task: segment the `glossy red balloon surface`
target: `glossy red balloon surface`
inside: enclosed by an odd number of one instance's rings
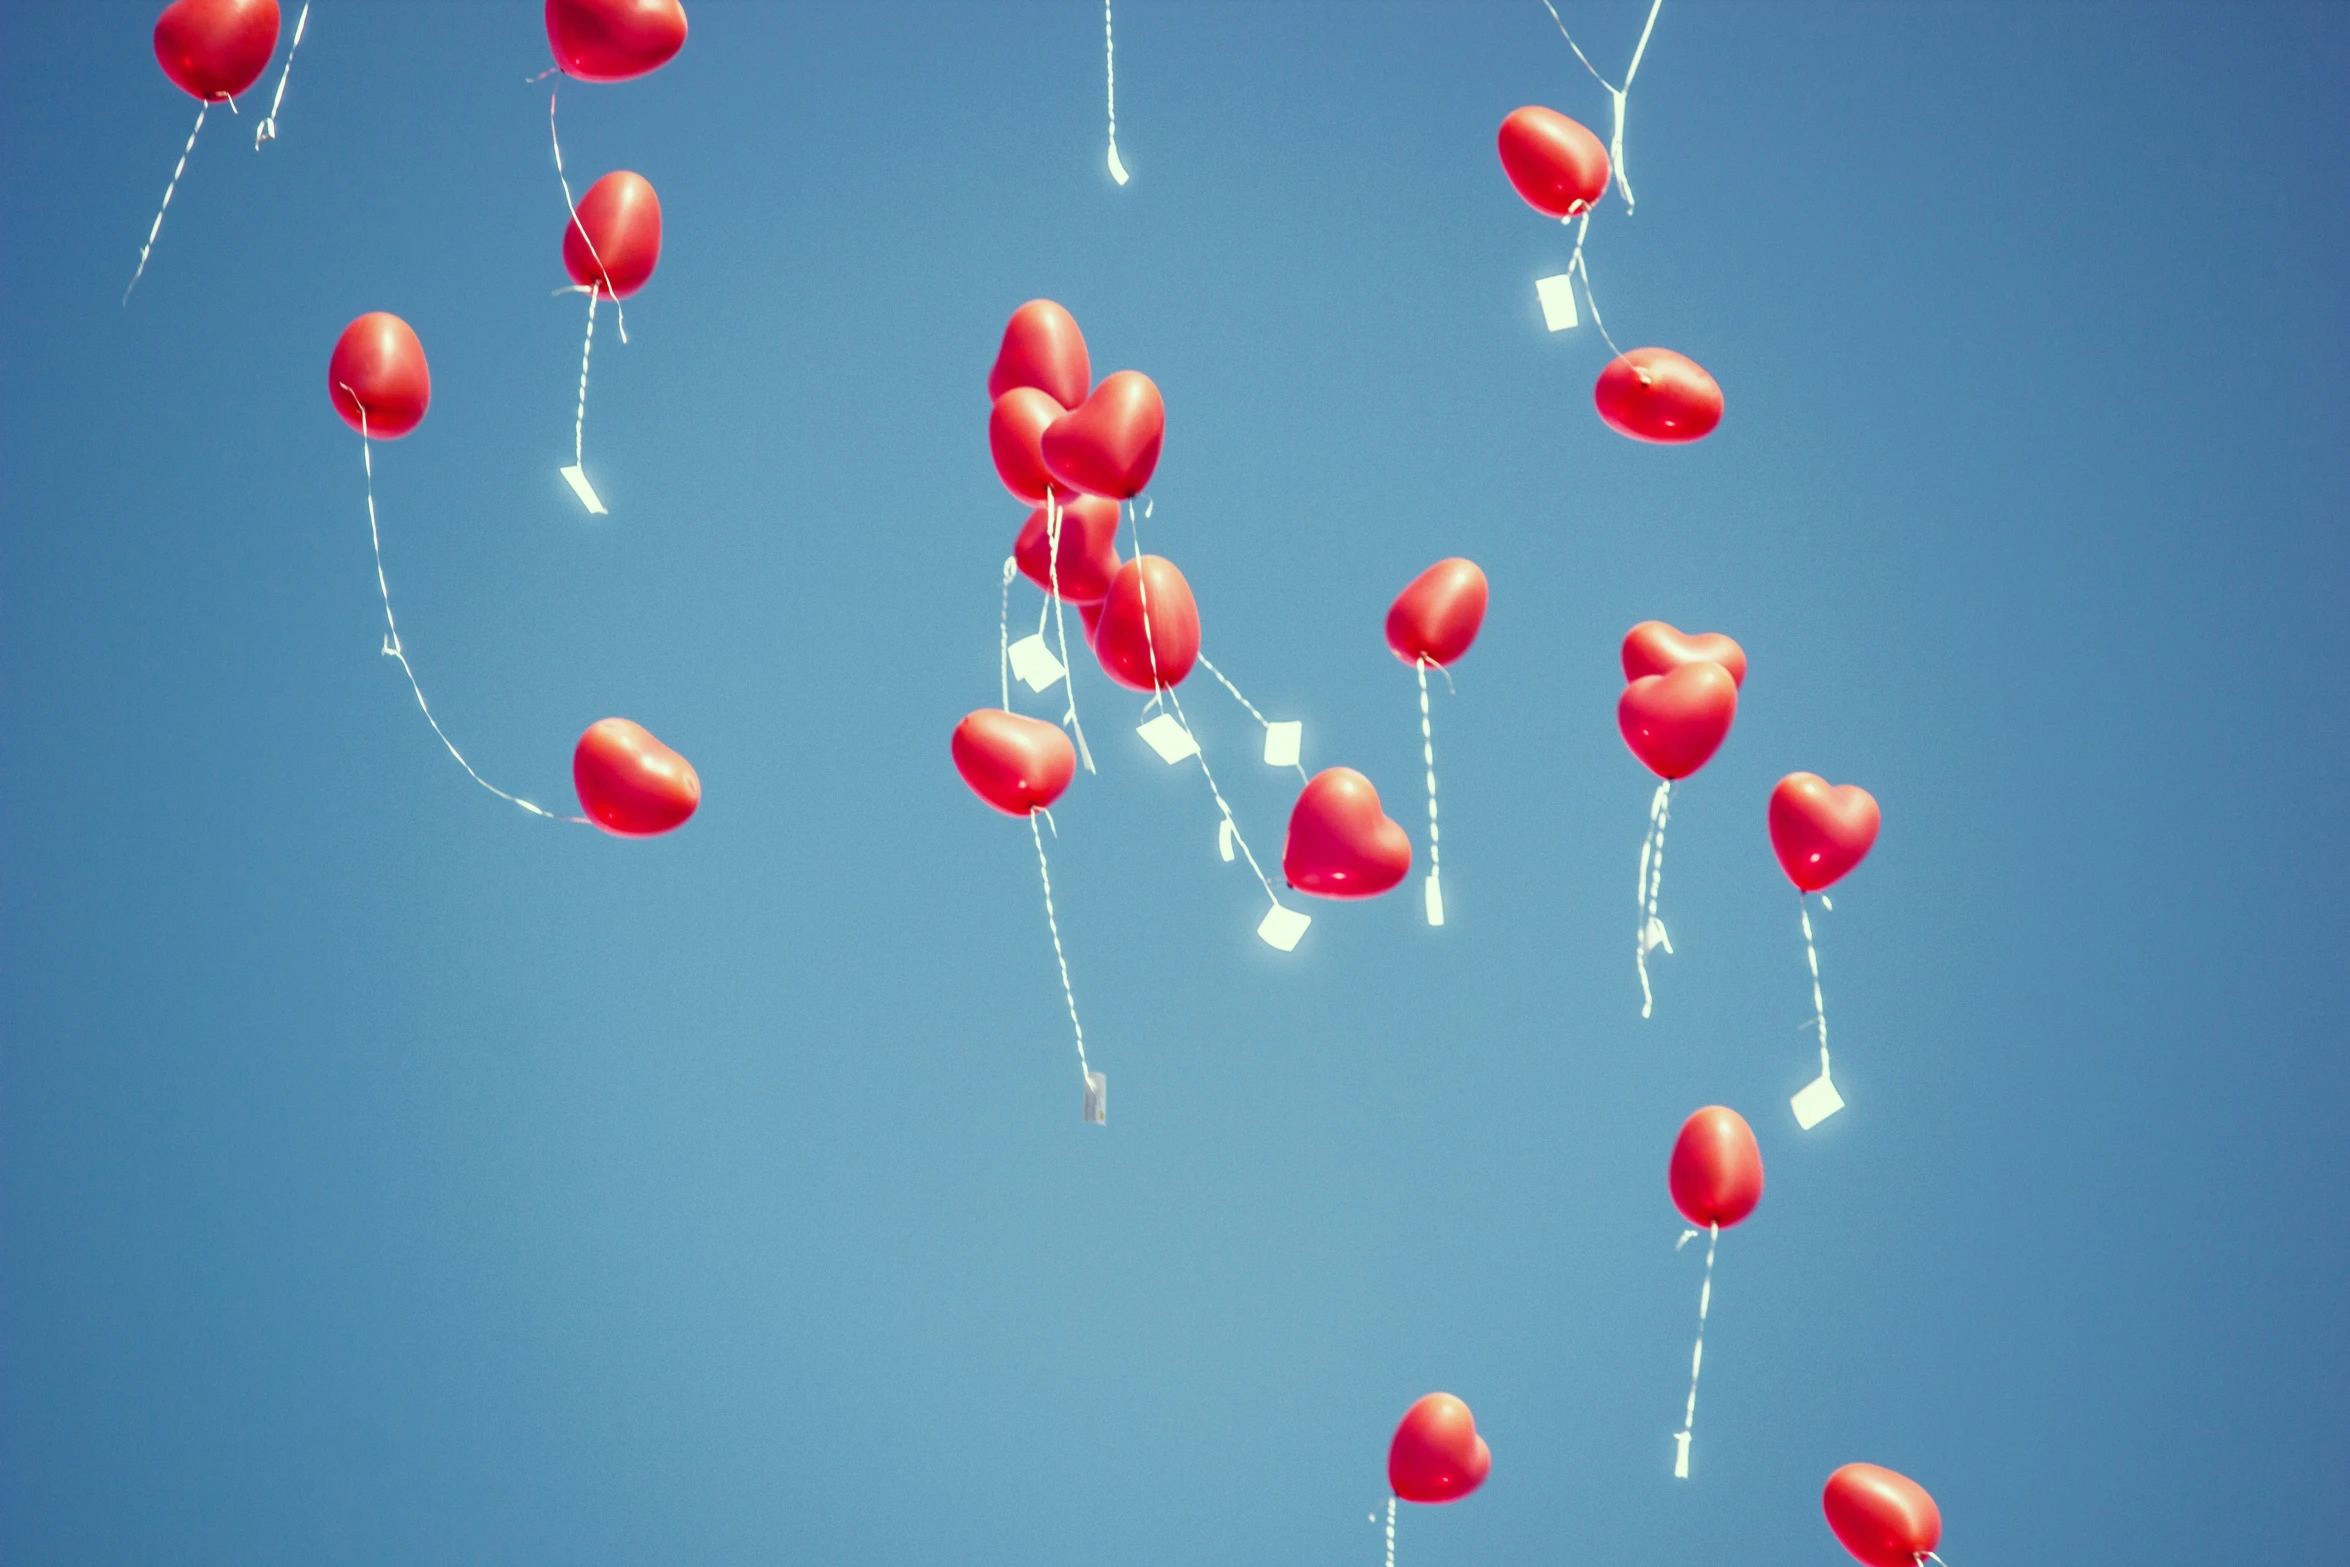
[[[1059,597],[1071,604],[1100,603],[1121,563],[1115,542],[1121,514],[1120,503],[1100,497],[1079,495],[1061,506],[1057,572]],[[1046,506],[1033,510],[1017,537],[1014,554],[1022,573],[1042,590],[1054,592],[1056,562]]]
[[[1103,602],[1078,605],[1080,617],[1084,628],[1084,639],[1089,649],[1096,648],[1099,627],[1103,616]]]
[[[1283,871],[1290,885],[1303,893],[1338,899],[1368,898],[1391,890],[1409,872],[1413,857],[1410,836],[1383,812],[1375,787],[1359,771],[1337,766],[1323,771],[1310,780],[1292,808],[1283,853]]]
[[[1387,643],[1400,661],[1415,665],[1423,658],[1438,666],[1449,666],[1469,650],[1480,630],[1488,603],[1488,580],[1475,564],[1463,558],[1449,558],[1430,567],[1411,582],[1390,606],[1385,625]]]
[[[1659,778],[1677,780],[1691,775],[1709,761],[1728,734],[1736,713],[1738,686],[1725,669],[1709,660],[1686,664],[1664,675],[1643,677],[1629,683],[1619,700],[1619,727],[1629,748]]]
[[[605,297],[628,298],[644,286],[656,269],[661,247],[662,223],[659,199],[650,183],[631,171],[614,171],[597,180],[577,203],[577,221],[565,220],[562,261],[573,282],[584,287],[601,287]]]
[[[1831,1475],[1823,1491],[1823,1508],[1832,1532],[1852,1556],[1869,1567],[1917,1567],[1924,1554],[1937,1550],[1943,1528],[1938,1509],[1927,1491],[1905,1476],[1874,1464],[1855,1463],[1842,1466]]]
[[[1056,485],[1044,462],[1040,445],[1046,429],[1066,411],[1045,393],[1032,388],[1013,388],[997,399],[991,408],[989,420],[990,453],[1001,481],[1013,495],[1031,506],[1042,505],[1049,490],[1057,489],[1065,498],[1073,493],[1067,485]]]
[[[404,320],[387,312],[372,312],[355,319],[341,334],[330,356],[328,387],[334,408],[353,429],[363,429],[372,438],[395,439],[418,427],[429,408],[431,389],[429,369],[420,341]]]
[[[1123,500],[1139,494],[1147,487],[1160,456],[1165,414],[1159,391],[1149,378],[1136,371],[1118,371],[1105,378],[1080,407],[1073,408],[1047,428],[1042,441],[1043,460],[1056,481],[1073,489]]]
[[[1721,665],[1741,689],[1747,669],[1746,656],[1738,643],[1721,633],[1686,634],[1664,622],[1651,619],[1634,626],[1624,639],[1620,655],[1626,681],[1668,673],[1684,664],[1707,660]]]
[[[618,82],[642,76],[664,65],[680,51],[687,37],[687,19],[680,0],[546,0],[545,22],[552,52],[559,67],[572,78],[592,82]]]
[[[1786,875],[1803,892],[1819,891],[1834,884],[1863,860],[1873,847],[1881,825],[1880,810],[1872,795],[1855,785],[1832,786],[1814,773],[1794,773],[1782,779],[1772,792],[1767,813],[1772,846]]]
[[[956,726],[950,743],[954,764],[967,785],[985,802],[1008,815],[1023,816],[1056,803],[1071,781],[1077,764],[1074,749],[1066,733],[1052,723],[999,709],[984,709],[972,712]]]
[[[266,69],[278,38],[281,18],[277,0],[176,0],[160,14],[153,33],[153,47],[164,73],[184,91],[205,101],[220,101],[246,91]]]
[[[631,720],[609,717],[588,727],[575,748],[573,781],[584,813],[598,826],[617,836],[642,837],[666,833],[681,825],[695,813],[702,795],[698,776],[688,761]]]
[[[1659,347],[1632,350],[1609,362],[1597,380],[1594,397],[1599,414],[1610,427],[1627,436],[1655,443],[1683,443],[1697,440],[1712,432],[1722,419],[1724,404],[1720,386],[1701,366],[1679,354]]]
[[[1609,156],[1599,139],[1585,126],[1544,106],[1527,106],[1514,111],[1502,122],[1498,140],[1500,159],[1511,184],[1527,203],[1546,216],[1563,219],[1590,210],[1605,191],[1610,175]]]
[[[1056,302],[1040,299],[1023,304],[1010,318],[987,383],[991,402],[1016,387],[1032,387],[1045,393],[1066,409],[1082,405],[1092,389],[1089,356],[1082,334],[1072,315]]]
[[[1746,1219],[1758,1204],[1764,1188],[1764,1170],[1759,1148],[1748,1123],[1736,1112],[1721,1106],[1710,1106],[1694,1112],[1682,1126],[1672,1152],[1667,1178],[1673,1203],[1691,1225],[1731,1227]]]
[[[1487,1442],[1476,1433],[1473,1415],[1461,1399],[1439,1391],[1422,1397],[1407,1410],[1392,1439],[1388,1461],[1389,1484],[1396,1497],[1418,1503],[1448,1503],[1466,1496],[1483,1484],[1491,1469],[1491,1454]]]
[[[1103,670],[1119,684],[1147,693],[1157,686],[1175,687],[1191,672],[1200,651],[1200,627],[1196,605],[1186,580],[1171,561],[1147,554],[1120,567],[1102,604],[1092,643]]]

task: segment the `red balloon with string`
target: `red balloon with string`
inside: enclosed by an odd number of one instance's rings
[[[1748,663],[1741,645],[1723,633],[1686,634],[1662,620],[1649,620],[1636,625],[1626,634],[1621,647],[1621,662],[1627,683],[1647,676],[1668,674],[1686,664],[1709,661],[1720,665],[1741,689]]]
[[[1098,604],[1108,594],[1111,582],[1121,563],[1116,544],[1121,509],[1118,502],[1095,496],[1078,496],[1060,505],[1057,561],[1053,547],[1050,508],[1041,505],[1032,512],[1016,538],[1014,556],[1022,573],[1040,589],[1053,593],[1056,581],[1060,598],[1073,605]]]
[[[1008,322],[987,383],[990,402],[1017,388],[1032,388],[1046,394],[1065,410],[1083,405],[1092,388],[1089,357],[1084,338],[1073,316],[1057,302],[1041,299],[1028,302],[1015,311]]]
[[[221,102],[242,93],[261,76],[274,52],[282,20],[277,0],[177,0],[162,11],[153,30],[153,47],[163,72],[183,91],[206,102]]]
[[[1937,1550],[1942,1534],[1942,1519],[1933,1498],[1913,1480],[1893,1470],[1869,1463],[1851,1463],[1838,1468],[1826,1482],[1821,1503],[1831,1530],[1850,1555],[1868,1567],[1918,1567]]]
[[[1143,555],[1120,566],[1102,603],[1100,619],[1092,640],[1102,669],[1117,683],[1142,692],[1179,685],[1192,670],[1200,652],[1201,632],[1196,604],[1183,574],[1163,556]]]
[[[1790,881],[1803,893],[1821,891],[1841,880],[1868,855],[1880,831],[1881,813],[1874,796],[1856,785],[1831,785],[1814,773],[1793,773],[1782,779],[1770,795],[1767,821],[1774,852]]]
[[[1425,1394],[1406,1411],[1391,1440],[1387,1471],[1392,1492],[1402,1500],[1425,1504],[1448,1504],[1470,1495],[1484,1483],[1490,1473],[1492,1458],[1488,1442],[1477,1433],[1474,1416],[1464,1401],[1446,1392]]]
[[[575,747],[574,770],[575,788],[584,812],[594,824],[616,837],[647,837],[667,833],[682,825],[697,811],[702,791],[698,775],[685,758],[629,719],[608,718],[588,727]]]
[[[431,380],[424,351],[414,330],[401,317],[380,310],[357,317],[340,335],[330,357],[327,386],[333,406],[347,424],[373,438],[396,439],[414,430],[422,421],[430,404]]]
[[[1049,493],[1057,493],[1066,501],[1077,493],[1073,486],[1056,482],[1046,465],[1040,444],[1047,428],[1066,411],[1046,393],[1031,387],[1012,387],[996,399],[990,410],[988,433],[990,453],[1000,480],[1014,496],[1030,506],[1043,506]]]
[[[687,18],[680,0],[546,0],[544,20],[555,62],[565,74],[582,81],[605,83],[625,81],[646,75],[664,65],[680,51],[687,37]]]
[[[1597,136],[1581,124],[1544,106],[1526,106],[1512,112],[1502,123],[1498,138],[1499,158],[1512,185],[1528,204],[1549,218],[1568,219],[1590,211],[1604,193],[1610,176],[1610,158]]]
[[[577,203],[576,220],[565,223],[562,251],[565,269],[577,286],[601,289],[604,298],[626,299],[641,289],[653,274],[659,259],[662,235],[661,207],[653,186],[640,175],[625,170],[608,173],[593,184]]]
[[[1416,577],[1393,601],[1385,622],[1386,641],[1397,658],[1409,666],[1421,661],[1447,668],[1467,652],[1479,634],[1488,604],[1488,582],[1482,571],[1471,561],[1457,557],[1438,562]]]
[[[1679,444],[1700,440],[1718,427],[1724,412],[1723,391],[1711,375],[1689,358],[1668,349],[1650,347],[1631,350],[1610,361],[1600,374],[1594,390],[1595,404],[1604,423],[1621,434],[1650,443]]]
[[[1120,500],[1131,499],[1147,488],[1161,454],[1165,418],[1163,402],[1154,381],[1139,372],[1122,369],[1105,378],[1080,405],[1071,408],[1046,428],[1040,444],[1042,458],[1054,481],[1066,488]]]
[[[1762,1160],[1752,1129],[1740,1114],[1723,1106],[1707,1106],[1688,1116],[1676,1140],[1668,1169],[1668,1185],[1675,1206],[1692,1225],[1702,1228],[1735,1226],[1749,1216],[1758,1204],[1765,1184]]]
[[[1661,779],[1678,780],[1692,775],[1708,762],[1729,734],[1737,710],[1738,685],[1726,669],[1710,660],[1696,660],[1662,675],[1645,676],[1630,682],[1619,699],[1619,727],[1625,741],[1640,762]]]
[[[952,733],[951,754],[958,772],[975,794],[998,811],[1018,817],[1053,805],[1073,780],[1077,759],[1069,738],[1057,725],[1000,709],[981,709],[966,716]]]

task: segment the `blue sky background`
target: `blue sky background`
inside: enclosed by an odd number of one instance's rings
[[[151,59],[152,6],[10,7],[2,17],[0,844],[0,1558],[28,1563],[1374,1562],[1387,1433],[1430,1388],[1466,1397],[1496,1455],[1483,1492],[1402,1519],[1399,1562],[1836,1562],[1817,1490],[1848,1459],[1908,1471],[1940,1499],[1951,1563],[2313,1559],[2350,1527],[2344,1127],[2345,481],[2350,15],[2333,6],[1666,6],[1631,104],[1636,213],[1594,220],[1590,267],[1617,339],[1690,352],[1727,390],[1720,433],[1690,450],[1635,446],[1595,420],[1596,336],[1542,331],[1532,287],[1568,250],[1502,178],[1493,131],[1522,102],[1607,118],[1540,6],[1122,5],[1117,63],[1125,190],[1103,173],[1099,14],[1085,4],[790,8],[694,1],[689,45],[654,78],[562,94],[574,183],[633,167],[664,202],[662,268],[598,352],[587,455],[612,515],[586,519],[563,487],[580,312],[562,284],[538,6],[320,3],[272,147],[215,113],[129,308],[118,297],[191,112]],[[1217,859],[1205,787],[1131,738],[1133,699],[1079,670],[1100,766],[1060,807],[1054,885],[1111,1125],[1085,1128],[1025,830],[974,802],[947,763],[951,724],[995,696],[996,572],[1022,516],[988,467],[983,382],[1005,314],[1038,294],[1074,309],[1100,372],[1145,369],[1170,408],[1150,542],[1190,576],[1212,659],[1417,822],[1415,693],[1379,637],[1388,598],[1433,559],[1469,554],[1493,580],[1487,631],[1436,708],[1451,924],[1428,930],[1411,895],[1326,907],[1291,958],[1257,943],[1255,884]],[[348,318],[380,307],[416,325],[436,382],[421,432],[376,454],[391,589],[427,692],[486,775],[552,804],[589,721],[632,716],[693,759],[707,800],[687,830],[643,844],[528,820],[463,779],[382,657],[356,442],[326,406],[324,358]],[[1655,1021],[1640,1023],[1627,900],[1650,785],[1614,734],[1617,638],[1643,617],[1736,634],[1753,660],[1736,732],[1675,805]],[[1812,1072],[1800,936],[1762,827],[1769,784],[1798,768],[1874,790],[1885,834],[1819,925],[1845,1114],[1802,1135],[1784,1101]],[[1692,1480],[1670,1479],[1698,1280],[1663,1183],[1674,1128],[1709,1101],[1752,1119],[1770,1171],[1761,1210],[1722,1245]],[[1257,851],[1276,856],[1295,780],[1257,765],[1246,715],[1198,681],[1186,701]],[[1575,1],[1564,14],[1611,74],[1630,56],[1638,0]]]

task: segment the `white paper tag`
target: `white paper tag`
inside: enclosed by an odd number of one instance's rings
[[[609,514],[579,465],[566,465],[559,470],[590,514],[603,515]]]
[[[1135,731],[1169,765],[1199,754],[1199,748],[1191,734],[1171,713],[1162,712]]]
[[[1677,1449],[1673,1471],[1676,1478],[1687,1478],[1690,1446],[1693,1434],[1685,1430],[1674,1434]]]
[[[1673,949],[1660,918],[1651,915],[1642,933],[1642,950],[1644,954],[1661,947],[1667,955],[1672,955]]]
[[[1033,634],[1009,645],[1007,654],[1012,674],[1030,687],[1033,691],[1041,693],[1060,681],[1067,673],[1041,634]]]
[[[1536,283],[1538,298],[1548,330],[1552,332],[1575,328],[1578,324],[1571,273],[1539,278]]]
[[[1265,764],[1276,767],[1288,767],[1297,765],[1302,750],[1302,721],[1283,721],[1267,723],[1263,757]]]
[[[1442,895],[1438,875],[1432,872],[1425,880],[1425,908],[1427,924],[1431,926],[1441,926],[1445,923]]]
[[[1218,846],[1221,859],[1228,863],[1234,860],[1233,829],[1232,823],[1228,818],[1218,821]]]
[[[1276,904],[1268,913],[1257,928],[1257,934],[1269,945],[1283,952],[1293,951],[1312,921],[1309,915]]]
[[[1088,1070],[1086,1076],[1082,1115],[1084,1122],[1097,1125],[1106,1125],[1106,1105],[1107,1093],[1106,1074]]]
[[[1843,1108],[1844,1102],[1829,1077],[1823,1074],[1792,1097],[1790,1103],[1800,1128],[1808,1131]]]
[[[1116,184],[1122,187],[1129,181],[1130,175],[1121,162],[1115,143],[1109,145],[1107,159],[1108,168]]]

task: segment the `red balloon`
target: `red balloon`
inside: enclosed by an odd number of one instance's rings
[[[567,272],[579,286],[601,288],[604,297],[626,298],[637,292],[653,275],[661,247],[661,213],[658,198],[650,183],[632,171],[614,171],[595,182],[577,204],[577,220],[565,226],[562,258]]]
[[[1663,621],[1651,620],[1635,625],[1623,640],[1621,655],[1626,681],[1668,673],[1685,664],[1703,660],[1721,665],[1741,689],[1747,668],[1746,657],[1738,642],[1721,633],[1685,634]]]
[[[1769,800],[1768,822],[1773,848],[1786,875],[1805,894],[1831,886],[1859,864],[1872,849],[1881,825],[1881,810],[1872,795],[1855,785],[1832,786],[1814,773],[1794,773],[1780,780]]]
[[[1546,107],[1528,106],[1514,111],[1502,123],[1499,134],[1499,156],[1512,185],[1528,204],[1549,217],[1563,219],[1589,211],[1604,193],[1610,176],[1610,158],[1598,138],[1583,125]]]
[[[987,384],[991,401],[1018,387],[1031,387],[1043,392],[1065,408],[1075,408],[1085,401],[1091,389],[1090,362],[1083,336],[1072,315],[1056,302],[1039,299],[1024,304],[1010,317]]]
[[[687,20],[680,0],[546,0],[545,21],[552,52],[559,67],[572,78],[592,82],[618,82],[645,75],[665,64],[680,51],[687,35]]]
[[[1618,356],[1603,369],[1595,388],[1595,401],[1602,420],[1621,434],[1656,443],[1686,443],[1703,438],[1714,430],[1722,418],[1724,404],[1720,385],[1700,366],[1680,354],[1662,348],[1639,348]]]
[[[1056,724],[999,709],[980,709],[970,714],[955,727],[951,743],[953,760],[964,781],[982,800],[1003,813],[1021,817],[1056,803],[1073,778],[1077,760],[1071,742]]]
[[[1093,642],[1101,667],[1117,683],[1139,691],[1178,686],[1194,667],[1200,647],[1200,629],[1195,600],[1181,572],[1165,558],[1145,554],[1120,566],[1102,603]]]
[[[1472,562],[1458,557],[1440,561],[1416,577],[1390,606],[1385,627],[1387,643],[1400,661],[1416,665],[1421,658],[1441,667],[1451,665],[1471,648],[1480,630],[1488,602],[1488,583],[1482,571]]]
[[[1048,490],[1058,488],[1066,496],[1067,486],[1057,486],[1045,466],[1040,444],[1045,430],[1066,411],[1047,394],[1032,388],[1012,388],[994,402],[989,417],[990,450],[1000,479],[1016,497],[1033,506],[1044,504]]]
[[[1764,1168],[1757,1143],[1748,1123],[1733,1110],[1711,1105],[1694,1112],[1683,1125],[1676,1140],[1669,1165],[1668,1182],[1673,1203],[1691,1225],[1731,1227],[1747,1218],[1758,1204],[1764,1188]]]
[[[176,0],[162,11],[153,30],[153,46],[163,71],[181,90],[208,102],[230,99],[246,90],[261,76],[273,54],[281,23],[278,0]]]
[[[419,426],[429,406],[431,391],[428,363],[416,334],[404,320],[387,312],[371,312],[355,319],[340,335],[329,360],[329,394],[336,410],[350,426],[374,438],[395,439]]]
[[[1730,731],[1737,705],[1738,685],[1721,665],[1703,660],[1678,667],[1666,675],[1641,677],[1629,683],[1619,701],[1619,727],[1629,748],[1659,778],[1677,780],[1692,775],[1710,759]]]
[[[1057,575],[1059,597],[1071,604],[1099,603],[1108,593],[1111,581],[1121,565],[1115,541],[1121,514],[1119,502],[1093,496],[1078,496],[1061,506]],[[1032,512],[1017,538],[1014,555],[1022,572],[1043,591],[1054,592],[1055,568],[1047,508],[1041,506]]]
[[[614,836],[643,837],[659,835],[679,827],[694,814],[701,800],[701,782],[688,761],[631,720],[609,717],[588,727],[574,751],[574,782],[583,810],[595,824]]]
[[[1432,1504],[1454,1502],[1476,1490],[1490,1474],[1491,1454],[1487,1442],[1476,1434],[1474,1417],[1464,1402],[1449,1393],[1437,1392],[1422,1397],[1407,1410],[1392,1439],[1388,1461],[1389,1484],[1397,1497],[1408,1501]]]
[[[1940,1514],[1931,1496],[1913,1481],[1894,1471],[1873,1464],[1855,1463],[1842,1466],[1830,1476],[1823,1491],[1823,1508],[1832,1531],[1851,1555],[1869,1567],[1918,1567],[1926,1555],[1937,1550],[1942,1530]]]
[[[1375,787],[1359,771],[1336,766],[1318,773],[1304,788],[1292,809],[1283,854],[1283,870],[1290,885],[1303,893],[1337,899],[1370,898],[1392,889],[1409,872],[1413,857],[1411,841],[1405,830],[1383,813]]]
[[[1136,371],[1118,371],[1105,378],[1081,404],[1060,417],[1046,430],[1042,443],[1043,460],[1055,480],[1073,489],[1122,500],[1132,498],[1146,489],[1160,456],[1165,412],[1158,388],[1148,377]]]

